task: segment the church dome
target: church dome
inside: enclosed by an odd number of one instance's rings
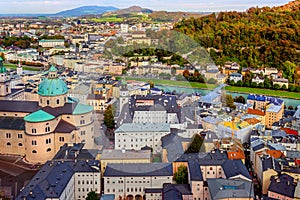
[[[45,78],[39,86],[38,89],[38,94],[42,96],[56,96],[65,94],[69,91],[68,90],[66,83],[62,80],[58,78],[54,79],[51,79]]]

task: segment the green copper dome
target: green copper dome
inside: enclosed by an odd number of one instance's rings
[[[49,70],[49,72],[57,72],[58,71],[56,67],[53,65],[52,65]]]
[[[6,70],[5,66],[3,66],[3,60],[1,56],[0,58],[0,73],[6,73],[7,72],[7,68]]]
[[[52,79],[45,78],[40,84],[38,88],[38,94],[42,96],[56,96],[65,94],[69,91],[68,90],[66,83],[62,80],[58,78]]]
[[[24,117],[24,120],[28,122],[42,122],[52,120],[55,118],[54,116],[42,110],[39,110],[35,112],[28,115]]]

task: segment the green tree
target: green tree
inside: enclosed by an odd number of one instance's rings
[[[187,184],[188,182],[188,171],[186,166],[182,165],[178,167],[178,171],[174,173],[174,180],[175,180],[177,184]]]
[[[88,193],[86,199],[87,200],[99,200],[99,198],[95,191],[92,191]]]
[[[281,88],[279,84],[274,84],[273,87],[273,89],[278,90]]]
[[[240,79],[239,81],[237,81],[236,85],[240,87],[244,84],[243,83]]]
[[[211,78],[206,82],[209,84],[216,84],[217,82],[217,80],[213,78]]]
[[[288,89],[290,90],[288,91],[293,91],[291,92],[295,91],[296,87],[294,85],[290,85]]]
[[[257,83],[256,82],[252,82],[251,84],[251,88],[252,87],[256,88],[257,87]]]
[[[287,90],[287,89],[286,85],[282,85],[281,89],[283,90]]]
[[[297,65],[289,61],[285,61],[283,64],[283,71],[287,78],[288,78],[289,82],[293,82],[294,78],[294,77],[296,66]]]
[[[200,152],[201,147],[203,143],[203,139],[199,134],[195,134],[193,138],[193,140],[189,147],[188,148],[185,153],[196,153]]]
[[[112,105],[109,105],[105,111],[104,114],[104,123],[108,128],[113,129],[115,126],[115,122],[114,118],[113,109]]]

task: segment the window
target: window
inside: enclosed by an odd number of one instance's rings
[[[59,99],[58,100],[57,98],[56,103],[59,104]]]
[[[36,133],[36,129],[32,129],[32,133]]]
[[[24,137],[23,136],[22,134],[18,134],[18,137],[19,139]]]
[[[11,138],[11,133],[6,133],[6,138]]]
[[[37,145],[37,141],[33,140],[32,143],[32,145]]]
[[[85,120],[80,120],[80,124],[83,125],[81,124],[85,124]]]
[[[45,130],[45,132],[50,132],[50,127],[46,127]]]
[[[23,146],[23,144],[21,143],[19,143],[18,146]]]
[[[51,142],[51,138],[47,139],[46,140],[46,144],[50,144]]]
[[[48,147],[47,152],[50,152],[51,150],[51,148],[49,148]]]
[[[81,131],[81,135],[85,135],[85,131]]]
[[[48,101],[47,99],[47,105],[51,104],[50,103],[49,99]]]
[[[35,150],[33,150],[32,153],[35,154],[38,152]]]
[[[62,142],[64,142],[64,137],[59,137],[59,141]]]
[[[11,146],[11,143],[9,142],[7,142],[7,146]]]

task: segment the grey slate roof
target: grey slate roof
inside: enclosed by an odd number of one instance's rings
[[[273,169],[277,171],[280,171],[281,168],[279,162],[275,159],[272,157],[262,157],[262,167],[263,171],[265,171],[269,169]]]
[[[16,130],[25,130],[25,123],[24,119],[19,117],[20,118],[14,117],[0,117],[0,125],[1,129]]]
[[[0,100],[0,111],[5,112],[15,112],[30,113],[34,112],[40,109],[39,105],[38,107],[38,102],[28,101],[16,101],[4,100]]]
[[[182,195],[192,195],[191,189],[189,184],[164,184],[163,187],[163,195],[162,193],[163,199],[170,200],[183,200]]]
[[[49,198],[58,198],[62,193],[75,172],[93,172],[98,171],[92,168],[90,164],[96,164],[97,167],[97,163],[88,163],[85,161],[76,161],[78,162],[68,161],[62,162],[58,161],[56,162],[48,161],[25,187],[23,191],[17,196],[16,200],[22,200],[25,198],[28,200],[44,199]]]
[[[272,176],[271,178],[271,182],[269,187],[269,191],[277,193],[287,197],[294,198],[296,186],[297,185],[292,182],[294,182],[294,178],[286,174],[281,174],[283,175],[276,176]]]
[[[193,140],[190,138],[183,138],[179,136],[176,134],[171,133],[161,138],[162,144],[162,148],[167,150],[167,157],[169,162],[172,162],[179,158],[183,153],[184,155],[184,150],[182,146],[182,142],[190,142]]]
[[[173,176],[172,165],[171,163],[131,163],[129,164],[108,164],[104,173],[104,177],[128,177],[126,176],[132,177],[136,177],[157,176]]]
[[[249,179],[250,180],[252,180],[252,178],[249,173],[246,167],[242,162],[241,160],[227,160],[222,164],[222,168],[227,179],[240,175],[241,175]]]
[[[235,199],[242,198],[247,198],[251,197],[254,198],[254,192],[253,188],[251,189],[252,185],[251,182],[240,179],[233,180],[219,179],[207,179],[208,186],[209,188],[210,194],[213,200],[231,198],[237,198]],[[251,190],[251,194],[250,193]]]
[[[199,163],[195,161],[191,160],[189,161],[188,162],[188,167],[190,176],[189,176],[191,181],[203,181],[203,178],[201,169]]]

